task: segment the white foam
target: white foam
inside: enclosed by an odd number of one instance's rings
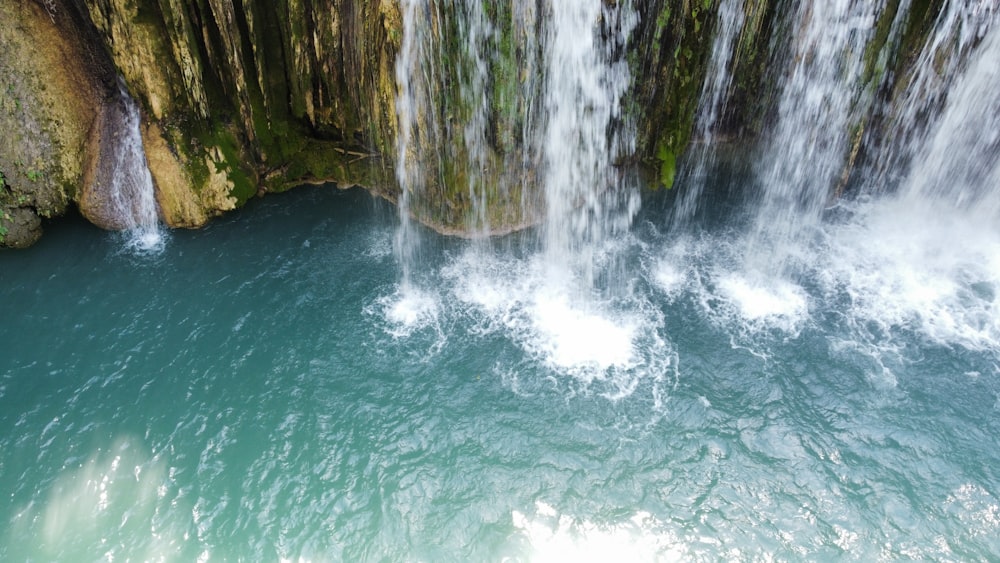
[[[663,314],[644,297],[629,295],[610,298],[586,287],[586,282],[554,267],[541,256],[519,259],[470,250],[451,263],[444,271],[445,278],[450,281],[455,300],[473,320],[473,333],[502,333],[543,366],[559,374],[571,377],[585,385],[598,381],[602,382],[598,392],[612,399],[628,396],[645,380],[654,383],[667,378],[676,370],[675,357],[668,342],[659,335]]]
[[[970,349],[1000,351],[1000,305],[995,298],[1000,285],[1000,230],[989,221],[946,206],[903,198],[863,204],[855,221],[830,228],[829,248],[819,266],[828,293],[844,292],[850,299],[846,314],[855,325],[874,324],[886,336],[899,327],[915,330],[930,340],[947,346],[959,345]]]
[[[549,505],[539,502],[533,514],[525,514],[514,510],[512,514],[513,523],[519,534],[525,538],[529,545],[528,559],[535,562],[590,561],[641,561],[678,560],[689,554],[684,542],[666,529],[663,523],[648,512],[639,511],[626,520],[608,523],[598,523],[585,519],[562,515]]]
[[[383,317],[389,324],[388,332],[395,337],[405,337],[420,329],[437,324],[440,306],[436,296],[413,286],[406,284],[398,287],[393,294],[379,298],[378,303]]]
[[[779,328],[791,330],[808,317],[808,301],[806,293],[802,288],[782,279],[750,279],[741,274],[730,273],[722,276],[718,281],[720,296],[733,306],[737,313],[745,320],[762,323]]]
[[[673,301],[686,295],[700,308],[705,317],[732,336],[732,345],[766,355],[761,338],[775,331],[794,337],[810,321],[810,297],[804,288],[784,278],[748,268],[743,259],[744,241],[728,233],[721,235],[704,235],[696,239],[684,238],[672,238],[666,248],[662,249],[648,275],[651,283]]]
[[[158,254],[162,252],[166,245],[166,236],[163,230],[157,224],[151,226],[137,227],[127,230],[124,234],[126,241],[125,245],[127,250],[138,255],[145,255]]]
[[[652,273],[653,280],[662,291],[669,296],[674,296],[682,289],[686,279],[685,271],[677,266],[674,262],[667,259],[659,260]]]
[[[617,319],[597,311],[589,311],[571,302],[569,296],[562,291],[544,288],[535,295],[526,311],[529,316],[537,341],[536,347],[554,367],[577,371],[584,369],[592,373],[605,371],[613,367],[627,367],[634,362],[635,353],[634,348],[635,328],[628,319]]]

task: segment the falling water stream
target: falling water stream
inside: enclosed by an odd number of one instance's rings
[[[112,212],[123,226],[126,245],[133,251],[141,253],[156,252],[162,249],[165,237],[159,218],[159,210],[155,195],[153,180],[147,163],[140,130],[140,115],[138,105],[124,88],[119,87],[119,96],[121,123],[117,131],[116,145],[113,151],[114,164],[111,173],[109,201]]]
[[[675,223],[682,227],[686,227],[702,201],[703,187],[715,156],[715,130],[726,106],[732,79],[731,61],[734,55],[734,48],[744,24],[744,2],[740,0],[722,0],[719,5],[715,36],[705,79],[701,91],[699,107],[695,120],[693,136],[695,143],[688,156],[682,179],[685,190],[683,195],[676,202],[673,213]]]
[[[746,259],[750,270],[769,273],[785,271],[789,266],[791,246],[819,221],[822,209],[830,203],[847,166],[852,125],[861,119],[855,112],[869,104],[859,99],[867,93],[860,83],[863,71],[865,48],[875,30],[875,23],[885,3],[880,1],[860,2],[849,0],[835,0],[827,2],[801,2],[794,14],[788,73],[778,105],[777,121],[756,173],[761,185],[752,234],[747,240]]]
[[[796,162],[747,164],[709,157],[698,180],[713,202],[677,229],[671,194],[646,191],[610,163],[634,141],[620,105],[629,73],[614,57],[636,23],[629,4],[583,0],[561,10],[515,7],[510,16],[533,29],[545,80],[525,87],[520,104],[545,110],[520,133],[534,149],[515,155],[544,165],[545,224],[477,242],[434,234],[410,220],[408,197],[422,189],[414,169],[421,135],[442,135],[446,128],[419,122],[417,108],[434,77],[420,27],[436,16],[421,2],[404,3],[404,43],[397,68],[402,194],[399,210],[359,190],[303,189],[258,200],[201,231],[176,232],[158,254],[129,253],[116,237],[72,220],[57,223],[31,252],[0,254],[0,297],[7,322],[0,326],[0,560],[330,561],[993,560],[1000,556],[1000,154],[998,131],[1000,32],[991,9],[974,21],[977,30],[924,114],[927,126],[901,133],[885,151],[907,151],[888,186],[861,186],[851,198],[828,199],[842,174],[856,101],[839,98],[858,83],[855,49],[870,33],[881,3],[832,2],[793,12],[795,51],[806,55],[788,63],[777,126],[759,154],[795,153]],[[463,25],[485,47],[496,39],[471,8]],[[960,31],[942,19],[930,37]],[[471,85],[463,95],[471,108],[482,91]],[[474,141],[478,124],[462,126]],[[566,99],[586,100],[588,112]]]

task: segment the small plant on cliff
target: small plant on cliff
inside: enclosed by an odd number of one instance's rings
[[[50,17],[53,23],[55,23],[55,17],[57,10],[56,4],[55,0],[43,0],[42,4]]]
[[[4,244],[8,232],[8,228],[4,223],[10,219],[9,214],[5,211],[0,212],[0,245]]]
[[[3,244],[8,233],[8,229],[4,223],[10,218],[6,211],[0,211],[0,245]],[[6,179],[1,170],[0,172],[0,195],[2,195],[6,187]]]

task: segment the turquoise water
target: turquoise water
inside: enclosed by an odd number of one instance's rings
[[[118,236],[70,220],[51,225],[44,240],[29,252],[0,252],[0,495],[0,560],[332,561],[757,560],[1000,559],[1000,314],[995,303],[1000,275],[1000,235],[995,227],[900,201],[864,201],[833,210],[820,230],[793,252],[794,273],[783,279],[744,269],[740,235],[727,217],[710,217],[679,234],[665,228],[666,196],[649,196],[631,231],[600,248],[596,289],[544,262],[530,232],[480,244],[424,233],[412,288],[401,289],[393,247],[396,211],[363,192],[314,188],[266,198],[197,232],[172,231],[159,253],[137,254]]]

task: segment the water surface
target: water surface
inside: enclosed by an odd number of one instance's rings
[[[33,250],[0,254],[0,470],[0,560],[422,560],[528,560],[991,559],[1000,557],[1000,388],[998,376],[1000,241],[996,228],[893,200],[844,203],[793,254],[791,274],[746,273],[742,237],[730,217],[708,217],[680,233],[666,229],[669,207],[650,193],[630,232],[610,238],[596,255],[596,285],[551,265],[531,232],[479,244],[422,233],[420,261],[405,289],[392,251],[397,212],[363,192],[306,188],[258,201],[200,231],[172,231],[159,252],[136,253],[118,236],[69,220],[54,225]]]

